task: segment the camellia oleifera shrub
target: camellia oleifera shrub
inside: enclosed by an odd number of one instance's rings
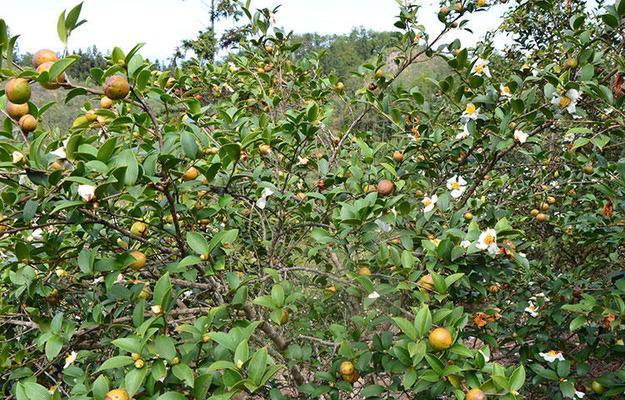
[[[0,394],[19,400],[77,399],[348,399],[518,399],[620,397],[625,391],[625,345],[624,184],[625,0],[597,5],[557,0],[511,2],[497,35],[507,36],[508,48],[495,51],[491,34],[470,50],[447,38],[493,5],[490,0],[443,2],[437,18],[446,26],[440,34],[429,35],[418,22],[418,5],[399,5],[394,46],[354,72],[362,81],[361,87],[346,87],[340,78],[322,73],[318,56],[293,57],[297,47],[286,33],[271,27],[272,12],[239,6],[248,19],[243,40],[226,62],[161,72],[140,56],[140,45],[126,52],[116,47],[105,70],[94,68],[86,85],[76,85],[64,72],[77,58],[43,50],[34,55],[32,69],[13,62],[15,40],[0,23],[3,124],[0,133],[1,224],[0,311]],[[46,105],[30,101],[33,84],[64,93],[77,118],[68,131],[46,125]],[[425,98],[419,87],[405,87],[397,77],[433,58],[445,60],[450,72],[443,80],[431,80],[437,96]],[[59,18],[58,33],[64,44],[80,24],[80,5]],[[76,105],[78,95],[87,95],[90,101]],[[377,120],[375,131],[362,122]]]

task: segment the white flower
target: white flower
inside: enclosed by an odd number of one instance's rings
[[[472,103],[468,103],[465,110],[462,115],[462,118],[466,120],[476,120],[479,116],[479,108],[475,108],[477,107]]]
[[[539,354],[544,360],[549,362],[550,363],[554,362],[555,360],[564,361],[565,359],[561,352],[555,350],[551,350],[546,353],[539,353]]]
[[[298,156],[298,164],[304,166],[308,164],[309,160],[308,158],[304,157]]]
[[[495,230],[491,228],[488,228],[480,234],[476,247],[481,250],[487,250],[491,254],[495,254],[498,252],[497,241],[497,234]]]
[[[48,390],[48,392],[50,395],[54,395],[57,390],[57,386],[50,386]]]
[[[529,301],[528,303],[528,307],[527,307],[523,310],[531,315],[530,316],[534,317],[534,318],[538,316],[538,308],[533,302]]]
[[[515,130],[514,134],[513,136],[515,141],[519,142],[520,144],[524,144],[526,141],[529,135],[520,130]]]
[[[379,293],[375,291],[371,293],[368,296],[369,299],[376,299],[380,297]]]
[[[501,84],[500,85],[500,93],[501,97],[509,98],[512,97],[512,94],[510,89],[509,86]]]
[[[472,68],[471,73],[475,75],[480,76],[485,75],[490,78],[491,76],[488,65],[489,61],[484,59],[478,58],[475,62]]]
[[[81,198],[85,201],[89,202],[95,199],[95,191],[96,187],[92,185],[79,185],[78,188],[78,193]]]
[[[65,363],[63,368],[65,369],[67,368],[76,361],[78,353],[74,351],[72,351],[65,359]]]
[[[67,158],[66,151],[64,146],[63,145],[50,153],[60,159],[65,159]]]
[[[387,233],[391,231],[392,230],[392,226],[390,224],[386,223],[380,219],[376,219],[375,222],[375,223],[379,228],[382,231]]]
[[[24,154],[18,151],[13,151],[12,154],[12,160],[14,164],[20,163],[20,162],[24,160],[25,157]]]
[[[93,283],[91,284],[96,285],[100,283],[104,282],[104,277],[100,276],[101,277],[98,277],[91,282]]]
[[[435,194],[430,197],[427,197],[427,196],[423,198],[422,202],[424,206],[424,213],[431,212],[434,208],[438,199],[437,195]]]
[[[580,391],[575,390],[577,391],[575,391],[575,396],[580,399],[585,397],[585,393]]]
[[[464,125],[463,130],[464,131],[460,132],[456,135],[456,139],[459,140],[463,140],[469,137],[470,135],[470,131],[469,133],[467,125]]]
[[[43,230],[40,228],[34,229],[31,235],[32,239],[38,241],[42,239],[43,237]]]
[[[471,246],[471,242],[467,240],[463,240],[462,242],[461,240],[460,246],[466,249]]]
[[[125,282],[125,278],[124,278],[123,274],[120,273],[117,277],[115,281],[115,283],[120,284]]]
[[[461,197],[465,190],[466,190],[466,186],[467,182],[460,176],[455,176],[447,180],[447,188],[451,191],[451,195],[454,199]]]
[[[567,110],[571,114],[575,114],[576,110],[576,105],[581,95],[576,89],[570,89],[562,96],[556,93],[554,93],[551,103]]]
[[[266,205],[267,196],[268,197],[274,194],[272,190],[268,188],[264,188],[261,194],[261,197],[257,200],[256,205],[259,209],[264,209]]]

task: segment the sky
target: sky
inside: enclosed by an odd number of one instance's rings
[[[89,21],[77,29],[69,43],[69,51],[96,45],[102,52],[108,52],[116,45],[127,51],[140,42],[147,43],[140,53],[147,58],[165,60],[169,58],[182,40],[196,37],[198,31],[208,26],[209,20],[208,4],[210,0],[84,0],[81,16]],[[379,31],[392,30],[398,10],[396,0],[252,0],[252,8],[272,7],[282,5],[276,17],[276,24],[286,30],[298,33],[315,32],[323,34],[347,33],[357,26]],[[56,24],[59,14],[65,9],[71,9],[79,0],[21,0],[15,1],[1,0],[0,17],[6,21],[13,35],[19,34],[18,46],[20,52],[34,52],[42,48],[48,48],[61,52],[62,45],[56,34]],[[481,14],[470,26],[476,30],[474,35],[464,33],[455,35],[463,40],[463,45],[472,45],[480,35],[497,26],[504,6],[495,6],[494,10]],[[440,30],[442,25],[435,19],[438,1],[420,0],[416,2],[424,6],[420,13],[421,21],[432,34]]]

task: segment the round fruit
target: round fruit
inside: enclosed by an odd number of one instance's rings
[[[535,216],[537,217],[535,217],[538,222],[545,222],[547,220],[547,216],[543,213],[540,213]]]
[[[421,287],[427,291],[430,291],[434,289],[433,280],[432,274],[428,274],[423,276],[419,279],[419,283]]]
[[[6,107],[6,111],[9,116],[14,120],[18,120],[23,116],[29,113],[29,107],[28,103],[19,104],[15,104],[9,101],[7,101]]]
[[[404,159],[403,153],[402,153],[399,151],[395,151],[393,154],[393,159],[397,162],[402,162]]]
[[[358,269],[358,274],[362,276],[369,276],[372,274],[370,269],[367,267],[362,267]]]
[[[129,396],[127,392],[123,389],[116,389],[109,391],[104,398],[104,400],[129,400]]]
[[[568,58],[565,62],[565,66],[568,68],[573,68],[577,67],[578,63],[577,59],[572,58]]]
[[[435,351],[445,350],[451,347],[452,343],[452,337],[449,331],[444,328],[440,327],[431,331],[428,338],[431,346]]]
[[[131,353],[131,357],[133,361],[135,361],[141,358],[140,354],[138,353]]]
[[[130,91],[130,87],[127,79],[120,75],[114,75],[107,78],[104,85],[104,92],[107,97],[112,100],[120,100],[124,98],[128,95]]]
[[[343,380],[345,381],[353,384],[355,382],[359,379],[359,376],[357,372],[352,373],[354,374],[346,375],[342,375]]]
[[[23,132],[31,132],[35,130],[37,126],[37,121],[32,115],[28,114],[26,114],[20,118],[18,123]]]
[[[90,110],[85,113],[85,117],[89,122],[93,122],[97,120],[97,116],[94,110]]]
[[[352,375],[355,371],[355,369],[353,363],[349,361],[343,361],[340,365],[340,366],[339,370],[341,375]]]
[[[555,204],[556,202],[556,201],[555,197],[551,196],[550,195],[547,199],[547,203],[550,204]]]
[[[602,384],[597,381],[593,381],[591,385],[591,387],[594,393],[598,394],[602,394],[605,392],[605,388]]]
[[[466,400],[487,400],[487,397],[484,392],[477,388],[476,388],[469,390],[466,394]]]
[[[137,236],[143,236],[147,231],[147,226],[144,222],[138,221],[137,221],[132,224],[130,231],[133,234]]]
[[[261,156],[268,156],[271,152],[271,148],[269,145],[265,144],[261,144],[259,147],[259,152]]]
[[[48,62],[54,63],[59,60],[55,52],[47,49],[43,49],[38,51],[33,55],[32,62],[33,68],[37,68],[41,65]]]
[[[472,220],[474,216],[473,215],[471,212],[466,212],[464,215],[464,219],[468,221]]]
[[[13,78],[6,82],[5,88],[6,96],[9,101],[15,104],[23,104],[28,102],[31,96],[31,89],[29,84],[27,80],[23,78]]]
[[[139,270],[146,266],[146,258],[145,254],[139,251],[133,251],[129,254],[136,260],[130,264],[129,267],[135,270]]]
[[[387,196],[393,193],[394,189],[394,184],[392,181],[388,180],[381,180],[377,185],[377,190],[379,195],[383,196]]]
[[[188,181],[196,179],[199,175],[199,171],[194,167],[190,167],[190,168],[186,170],[182,177],[184,179],[182,180]]]
[[[539,210],[535,209],[532,209],[530,213],[531,216],[535,217],[539,214]]]
[[[139,369],[143,368],[145,364],[144,360],[140,359],[138,359],[134,362],[135,368]]]
[[[343,91],[345,87],[344,83],[342,82],[338,82],[336,85],[336,89],[339,91]]]
[[[593,168],[592,164],[585,164],[583,168],[583,172],[586,174],[592,174],[594,172],[594,168]]]
[[[113,101],[109,98],[105,96],[103,96],[100,100],[100,104],[101,108],[108,109],[110,109],[113,105]]]
[[[544,202],[544,203],[541,204],[541,210],[545,211],[549,209],[550,207],[549,203]]]
[[[50,81],[39,84],[43,87],[50,90],[59,88],[61,84],[65,82],[65,74],[61,73],[56,79],[55,81]],[[37,68],[37,74],[41,74],[50,70],[50,69],[54,63],[52,62],[46,62],[42,64]]]

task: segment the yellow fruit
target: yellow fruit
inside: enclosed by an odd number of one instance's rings
[[[530,215],[534,217],[536,217],[539,213],[540,211],[536,209],[532,209],[530,212]]]
[[[445,328],[439,327],[431,331],[428,338],[431,346],[435,351],[445,350],[451,347],[452,343],[452,337],[449,331]]]
[[[544,213],[540,213],[535,216],[537,217],[535,217],[538,222],[545,222],[547,219],[547,215],[544,214]]]
[[[586,174],[592,174],[594,172],[594,168],[593,168],[592,164],[586,164],[583,168],[583,172]]]
[[[18,123],[22,131],[27,132],[31,132],[35,130],[37,126],[37,121],[32,115],[28,114],[26,114],[20,118]]]
[[[141,358],[140,354],[138,353],[131,353],[131,357],[133,361],[135,361]]]
[[[143,222],[139,221],[135,221],[132,225],[130,230],[132,234],[139,236],[144,236],[147,232],[147,225]]]
[[[136,260],[128,266],[134,270],[139,270],[146,266],[146,258],[145,254],[139,251],[133,251],[129,254]]]
[[[123,389],[116,389],[109,391],[104,398],[104,400],[129,400],[129,396],[127,392]]]
[[[358,269],[358,274],[362,276],[370,276],[371,274],[371,270],[367,267],[362,267]]]
[[[383,70],[379,69],[375,72],[375,77],[379,79],[380,77],[381,79],[384,75],[384,74]]]
[[[565,67],[569,68],[573,68],[577,67],[578,63],[577,59],[573,58],[568,58],[565,62]]]
[[[271,148],[269,145],[265,144],[261,144],[259,147],[259,154],[262,156],[268,156],[271,152]]]
[[[149,299],[151,294],[149,289],[148,287],[144,287],[141,291],[139,295],[139,298],[146,300],[148,300]]]
[[[343,91],[345,87],[344,83],[342,82],[338,82],[336,85],[336,89],[339,91]]]
[[[176,365],[180,363],[180,361],[179,357],[175,356],[171,361],[172,366],[173,365]]]
[[[345,381],[353,384],[355,382],[359,379],[359,376],[357,372],[352,373],[354,374],[346,375],[342,375],[342,379]]]
[[[120,75],[114,75],[107,78],[104,85],[104,92],[107,97],[112,100],[120,100],[124,98],[128,95],[130,91],[130,87],[127,79]]]
[[[106,109],[110,109],[113,105],[113,101],[109,98],[105,96],[103,96],[100,100],[100,107]]]
[[[6,111],[9,116],[14,120],[18,120],[23,116],[29,113],[29,107],[28,103],[19,104],[15,104],[9,101],[7,101],[6,106]]]
[[[424,289],[427,291],[430,291],[434,289],[433,280],[433,278],[431,274],[427,274],[427,275],[422,276],[419,281],[419,285]]]
[[[398,162],[402,162],[404,158],[403,153],[399,152],[401,151],[396,151],[393,153],[393,157],[394,161]]]
[[[377,191],[379,195],[383,196],[387,196],[393,193],[394,189],[394,184],[392,181],[388,180],[381,180],[377,185]]]
[[[548,203],[544,202],[545,203],[541,203],[541,210],[545,211],[549,209],[550,207],[550,205]]]
[[[134,364],[137,369],[139,369],[143,368],[145,364],[144,360],[140,359],[136,359],[138,360],[135,360]]]
[[[350,375],[354,374],[355,370],[353,363],[349,361],[343,361],[340,365],[339,371],[341,375]]]
[[[591,387],[594,393],[598,394],[602,394],[605,392],[605,388],[602,384],[597,381],[593,381],[591,385]]]
[[[555,204],[556,202],[556,201],[555,197],[551,196],[550,195],[547,199],[547,203],[550,204]]]
[[[487,400],[487,397],[484,392],[477,388],[476,388],[469,390],[466,394],[466,400]]]
[[[466,212],[464,215],[464,219],[468,221],[472,220],[474,216],[473,215],[471,212]]]
[[[97,116],[94,110],[89,110],[89,111],[85,113],[85,117],[89,122],[93,122],[97,120]]]
[[[190,168],[186,170],[182,177],[184,179],[182,180],[188,181],[196,179],[199,175],[199,171],[194,167],[190,167]]]
[[[209,342],[211,338],[210,337],[210,336],[206,334],[207,335],[203,335],[202,337],[202,341],[205,343]]]
[[[476,4],[477,4],[478,7],[484,7],[486,4],[486,0],[477,0]]]
[[[15,104],[23,104],[28,102],[31,96],[31,89],[29,84],[27,80],[23,78],[13,78],[6,82],[5,91],[7,99],[11,102]]]
[[[61,73],[54,81],[50,81],[39,84],[43,87],[50,90],[59,88],[61,84],[65,82],[65,74]],[[41,74],[50,70],[50,69],[54,63],[52,62],[46,62],[37,67],[37,74]]]

